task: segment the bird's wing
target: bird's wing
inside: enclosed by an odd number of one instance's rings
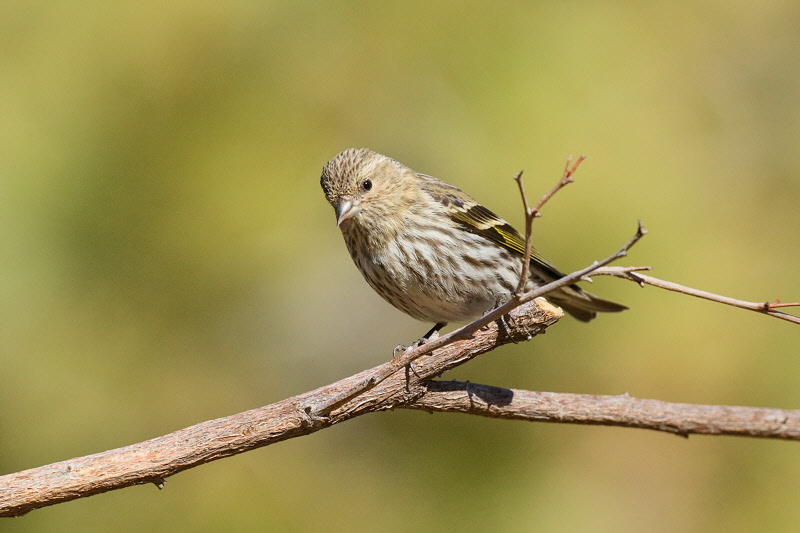
[[[423,188],[432,198],[445,206],[451,219],[458,224],[462,229],[481,236],[520,256],[524,255],[525,247],[525,240],[515,228],[488,209],[479,204],[472,198],[461,190],[426,175],[420,176],[429,181]],[[532,249],[531,254],[531,264],[554,279],[562,278],[564,274],[540,255],[537,251]]]
[[[508,223],[480,204],[475,204],[470,206],[466,205],[462,208],[451,209],[450,215],[453,220],[460,224],[462,228],[470,232],[481,236],[521,256],[525,253],[525,241],[519,232]],[[563,273],[541,256],[536,250],[532,249],[531,254],[531,263],[556,279],[563,277]]]
[[[421,175],[423,182],[422,189],[433,199],[445,207],[450,219],[462,229],[474,234],[479,235],[519,256],[524,255],[525,240],[511,225],[458,189],[428,176]],[[581,321],[588,321],[594,318],[598,312],[616,312],[628,309],[623,305],[599,298],[584,291],[574,283],[556,290],[548,295],[551,300],[562,307],[569,313]],[[531,258],[531,274],[535,277],[547,282],[563,277],[563,273],[532,249]]]

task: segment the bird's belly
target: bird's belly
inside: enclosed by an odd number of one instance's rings
[[[418,320],[435,323],[449,322],[462,323],[475,319],[494,307],[499,301],[507,298],[518,283],[521,264],[506,251],[497,247],[478,247],[467,244],[453,249],[434,246],[422,249],[405,249],[400,245],[388,245],[381,253],[366,255],[352,255],[355,263],[373,289],[395,307]]]

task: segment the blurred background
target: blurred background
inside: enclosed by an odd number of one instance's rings
[[[535,226],[535,246],[562,270],[575,270],[620,248],[642,219],[650,232],[623,264],[652,265],[657,277],[743,299],[797,301],[800,215],[800,3],[782,2],[526,2],[489,3],[259,2],[2,2],[0,20],[0,474],[135,443],[197,423],[278,401],[385,362],[395,345],[415,339],[429,328],[396,311],[373,293],[353,265],[318,184],[321,167],[343,148],[366,146],[460,187],[519,227],[523,216],[513,175],[523,168],[530,197],[536,199],[556,183],[568,154],[587,154],[576,181],[549,203]],[[407,530],[411,525],[456,530],[643,531],[791,531],[800,519],[800,458],[796,443],[721,437],[680,438],[638,430],[520,423],[465,416],[396,411],[363,417],[325,431],[190,470],[168,479],[164,491],[143,485],[46,508],[2,523],[2,531]],[[629,305],[632,310],[584,324],[566,318],[531,343],[500,348],[444,377],[522,389],[633,396],[681,402],[800,408],[799,329],[789,323],[619,280],[600,278],[591,292]]]

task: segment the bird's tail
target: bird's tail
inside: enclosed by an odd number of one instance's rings
[[[549,294],[545,295],[546,299],[554,303],[578,320],[587,322],[595,318],[598,312],[619,312],[628,309],[626,306],[607,300],[598,297],[590,293],[584,291],[575,285],[572,285],[555,291]]]

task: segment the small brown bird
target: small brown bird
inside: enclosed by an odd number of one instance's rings
[[[463,323],[479,317],[515,291],[520,277],[525,240],[513,227],[457,188],[427,175],[421,174],[390,158],[366,149],[349,149],[337,154],[323,169],[320,182],[326,198],[336,211],[337,222],[353,261],[371,287],[388,302],[415,319],[436,324],[422,340],[428,338],[449,322]],[[593,296],[574,284],[549,293],[546,297],[580,321],[590,321],[599,312],[620,312],[628,307]],[[531,290],[565,275],[533,250],[530,265],[530,280],[525,290]]]

